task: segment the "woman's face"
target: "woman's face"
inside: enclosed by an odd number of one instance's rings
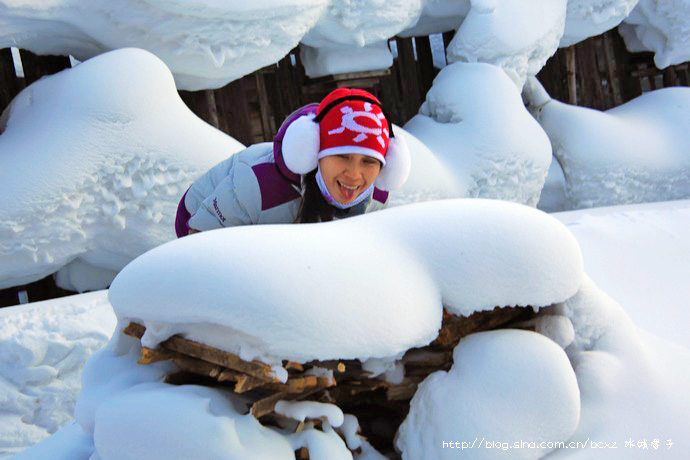
[[[348,204],[354,200],[371,186],[378,176],[381,170],[381,163],[376,159],[369,156],[358,154],[342,154],[326,156],[319,161],[322,176],[329,192],[334,199],[342,204]]]

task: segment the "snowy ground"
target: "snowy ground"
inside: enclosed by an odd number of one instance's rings
[[[585,269],[596,285],[622,305],[626,313],[636,325],[640,335],[630,344],[644,361],[653,363],[651,377],[636,383],[620,381],[620,375],[607,384],[595,388],[608,396],[595,402],[614,414],[625,412],[629,401],[637,401],[635,408],[660,425],[656,426],[639,415],[625,413],[627,424],[615,423],[600,425],[596,419],[588,418],[581,421],[575,441],[583,442],[588,438],[617,443],[620,449],[597,452],[605,458],[685,458],[690,450],[684,438],[673,438],[672,429],[687,426],[687,413],[669,425],[667,407],[657,407],[659,386],[669,391],[663,401],[687,406],[687,397],[683,391],[674,392],[673,385],[690,382],[690,344],[682,330],[690,315],[687,308],[688,286],[685,282],[690,274],[690,236],[687,231],[690,218],[690,201],[664,203],[593,209],[555,214],[576,236],[583,252]],[[0,430],[0,448],[3,459],[35,443],[71,420],[82,366],[89,355],[106,343],[115,324],[115,318],[104,291],[0,310],[0,354],[5,362],[0,368],[4,396]],[[611,352],[592,353],[605,361],[581,365],[581,369],[598,369],[616,362]],[[639,379],[634,370],[637,365],[620,367],[623,377]],[[575,449],[555,456],[569,453],[579,458],[591,458],[591,450]],[[645,435],[649,444],[648,452],[636,445]],[[635,440],[635,448],[622,448],[630,436]],[[86,452],[90,450],[88,437],[84,437],[81,444]],[[658,452],[652,452],[652,440],[659,439]],[[75,437],[63,435],[73,444]],[[77,425],[69,429],[78,433]],[[666,447],[669,438],[674,445]]]

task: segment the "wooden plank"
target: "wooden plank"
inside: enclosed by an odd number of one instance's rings
[[[176,354],[173,362],[183,371],[216,379],[219,381],[229,380],[227,373],[223,374],[227,370],[220,366],[209,363],[201,360],[183,356]],[[233,375],[237,376],[239,374],[235,373]],[[225,377],[221,380],[221,375]]]
[[[621,87],[621,77],[614,49],[614,44],[611,37],[611,33],[606,32],[603,36],[603,44],[607,67],[607,72],[613,107],[614,106],[622,105],[623,101]]]
[[[569,102],[568,91],[568,87],[566,63],[566,52],[571,47],[559,49],[553,56],[547,60],[545,65],[537,75],[538,79],[552,98],[559,101]]]
[[[10,48],[0,49],[0,115],[22,88],[15,71],[15,66],[11,50]],[[0,133],[4,130],[4,126],[0,126]]]
[[[665,87],[680,86],[680,82],[678,77],[676,73],[676,69],[672,66],[670,66],[663,70],[663,86]]]
[[[196,91],[192,92],[188,91],[178,91],[181,98],[188,108],[200,118],[215,128],[219,127],[218,111],[217,110],[214,91],[208,90]]]
[[[267,91],[265,85],[265,81],[261,72],[254,72],[254,78],[258,94],[259,109],[262,131],[262,140],[268,140],[272,139],[276,131],[275,125],[272,121],[271,114],[273,111],[268,99]]]
[[[475,312],[468,317],[463,317],[451,314],[444,310],[443,325],[438,337],[432,344],[443,348],[454,347],[459,341],[463,337],[472,333],[500,328],[512,322],[530,319],[536,315],[531,307],[497,307],[490,311]]]
[[[592,40],[593,44],[594,55],[597,72],[592,75],[592,82],[598,90],[598,99],[593,102],[591,106],[600,110],[605,110],[614,106],[612,93],[608,73],[608,63],[606,57],[605,45],[604,40],[604,35],[601,35]]]
[[[430,40],[428,36],[424,36],[420,37],[414,37],[415,45],[416,43],[418,80],[419,87],[418,91],[423,100],[431,87],[436,74],[438,73],[433,64],[433,57]]]
[[[177,336],[173,336],[159,344],[162,348],[173,351],[233,370],[245,373],[268,383],[279,383],[270,366],[257,361],[248,362],[231,353],[194,341]],[[131,322],[127,327],[122,330],[124,334],[139,338],[143,337],[145,330],[145,326]]]
[[[255,378],[248,375],[240,375],[236,380],[236,384],[234,388],[235,393],[241,394],[266,384],[265,380]]]
[[[424,379],[417,377],[412,377],[406,376],[400,384],[390,385],[386,390],[386,396],[389,401],[410,401],[415,394],[419,384]]]
[[[448,46],[454,37],[456,32],[455,30],[454,30],[442,33],[442,37],[444,45],[444,50],[447,50]]]
[[[577,74],[576,53],[575,48],[572,46],[565,49],[566,75],[566,82],[568,90],[567,93],[567,102],[573,105],[577,105],[578,101],[577,88]]]
[[[165,348],[215,364],[234,370],[248,374],[253,377],[269,382],[278,382],[271,368],[265,364],[254,361],[250,362],[245,361],[235,355],[188,339],[184,339],[177,336],[173,336],[160,345]]]
[[[68,56],[38,55],[24,49],[20,49],[20,53],[26,86],[27,86],[44,76],[51,75],[63,70],[71,67],[71,63]]]
[[[418,90],[420,86],[416,70],[416,64],[413,47],[412,38],[403,38],[397,37],[396,41],[398,49],[398,58],[400,77],[400,86],[402,98],[402,123],[408,120],[417,113],[421,104],[421,96]]]
[[[624,41],[621,35],[617,31],[613,31],[609,36],[613,46],[615,58],[618,65],[619,71],[621,97],[624,102],[633,99],[642,93],[639,78],[633,76],[632,74],[636,67],[633,61],[638,57],[628,52]]]
[[[293,49],[284,59],[280,61],[281,75],[285,80],[286,91],[283,92],[286,97],[286,109],[283,118],[290,114],[294,110],[306,104],[302,97],[301,90],[305,77],[306,79],[305,71],[300,58],[300,51],[299,46]],[[291,63],[294,58],[295,64]]]
[[[219,128],[239,141],[246,145],[250,145],[254,143],[254,134],[250,121],[251,117],[250,112],[249,105],[244,87],[244,78],[233,81],[221,89],[215,90],[214,94],[218,110]]]
[[[300,394],[292,394],[287,392],[279,392],[265,397],[256,401],[251,407],[250,412],[254,417],[259,418],[263,417],[272,413],[277,402],[281,400],[291,401],[292,400],[301,400],[310,396],[323,390],[325,388],[319,387],[315,388]]]
[[[157,350],[141,346],[140,357],[137,363],[143,365],[148,365],[157,362],[163,361],[170,360],[179,355],[168,350],[157,348]]]
[[[279,400],[290,400],[291,395],[286,392],[279,392],[263,398],[258,400],[252,404],[250,412],[255,418],[259,418],[269,414],[274,411],[275,406]]]

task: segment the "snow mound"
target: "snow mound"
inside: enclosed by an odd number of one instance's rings
[[[632,52],[651,51],[655,53],[654,59],[656,67],[662,69],[672,65],[680,64],[690,60],[690,3],[686,0],[640,0],[621,26],[619,30],[625,41],[627,49]]]
[[[543,130],[526,109],[518,91],[503,71],[497,67],[482,63],[456,63],[443,68],[436,78],[418,114],[403,127],[429,148],[438,157],[435,162],[414,163],[412,170],[423,169],[429,179],[428,189],[448,188],[445,192],[437,191],[441,196],[494,198],[533,205],[537,204],[552,157],[550,142]],[[445,178],[454,177],[454,186]],[[410,191],[409,186],[402,192]]]
[[[583,254],[584,264],[587,275],[593,279],[600,288],[624,307],[627,315],[646,331],[690,349],[690,338],[687,333],[686,325],[690,320],[688,301],[690,297],[690,263],[690,200],[676,201],[589,209],[553,214],[557,219],[566,224],[577,239]],[[638,285],[644,288],[635,290]]]
[[[336,458],[351,459],[351,454],[342,440],[325,421],[323,433],[308,424],[303,432],[287,435],[279,430],[262,426],[249,412],[246,400],[225,390],[192,385],[174,386],[161,383],[166,373],[174,371],[174,366],[164,361],[143,367],[136,363],[140,350],[139,341],[119,333],[114,335],[106,347],[93,355],[84,368],[83,387],[75,412],[80,432],[68,427],[58,434],[65,438],[64,451],[84,449],[91,445],[91,452],[101,460],[127,460],[155,458],[186,459],[192,458],[217,459],[294,459],[294,450],[307,446],[314,460],[328,460]],[[282,403],[283,407],[297,404],[285,410],[289,415],[324,416],[335,422],[343,423],[343,414],[336,406],[309,402],[299,403]],[[30,453],[41,454],[54,441],[51,438],[27,451],[27,458],[31,458]],[[84,442],[84,432],[92,442]]]
[[[603,33],[617,26],[628,16],[638,3],[639,0],[568,0],[565,30],[560,42],[560,47],[568,47],[586,39]]]
[[[95,447],[101,460],[134,460],[160,458],[183,460],[195,458],[214,460],[233,460],[294,459],[294,450],[284,437],[275,431],[264,427],[251,415],[242,415],[237,411],[242,409],[240,405],[231,401],[229,393],[193,385],[174,386],[160,383],[145,383],[133,387],[103,402],[97,409],[94,436]],[[211,438],[215,442],[205,443],[199,441]]]
[[[6,130],[0,135],[0,252],[0,288],[28,283],[42,278],[66,266],[58,280],[62,287],[81,290],[106,288],[116,272],[141,253],[175,237],[173,221],[178,201],[188,186],[205,171],[243,146],[230,137],[213,128],[194,115],[179,98],[170,72],[160,59],[143,50],[122,49],[96,57],[73,68],[39,80],[22,91],[9,106]]]
[[[402,188],[390,194],[388,203],[390,207],[419,202],[462,197],[468,196],[466,184],[459,180],[438,156],[427,147],[420,139],[401,127],[394,125],[394,136],[404,138],[410,152],[411,167],[409,176]]]
[[[554,154],[564,173],[566,200],[561,210],[690,198],[690,157],[686,147],[690,138],[690,89],[682,87],[666,88],[646,93],[622,105],[604,112],[566,104],[550,99],[536,81],[532,80],[526,88],[526,93],[536,117],[550,138]]]
[[[581,398],[581,412],[580,423],[570,441],[583,445],[587,440],[616,441],[617,450],[614,458],[647,458],[650,451],[638,446],[638,441],[648,441],[650,450],[655,439],[659,453],[667,458],[684,458],[687,453],[686,435],[687,431],[687,415],[690,410],[690,398],[687,389],[690,384],[690,350],[638,330],[622,308],[585,276],[579,292],[557,308],[560,313],[570,318],[575,332],[574,341],[566,349],[577,377]],[[563,449],[552,454],[553,458],[571,458],[573,450]],[[582,450],[583,458],[590,458],[592,450]],[[626,442],[632,442],[634,450],[626,447]]]
[[[501,2],[493,0],[473,0],[467,16],[458,29],[447,49],[448,62],[485,62],[502,68],[520,91],[528,75],[537,75],[548,59],[556,52],[565,26],[567,0],[516,0]]]
[[[404,37],[423,36],[457,29],[469,12],[471,7],[470,0],[423,0],[422,5],[422,11],[416,24],[412,27],[401,32],[397,35]]]
[[[180,89],[193,90],[216,88],[265,66],[275,63],[287,54],[314,25],[322,14],[328,2],[324,0],[265,0],[249,2],[223,2],[215,0],[179,0],[119,1],[95,0],[77,3],[67,0],[56,0],[49,2],[10,2],[12,7],[0,5],[0,48],[15,46],[41,54],[70,54],[82,60],[109,50],[128,47],[144,48],[160,57],[170,68]]]
[[[115,326],[115,319],[107,300],[105,291],[79,296],[34,303],[27,306],[0,309],[0,407],[0,455],[18,452],[55,432],[72,418],[76,398],[81,386],[80,380],[82,367],[88,357],[107,342]]]
[[[517,442],[532,443],[564,441],[571,437],[578,424],[580,412],[580,396],[575,374],[563,349],[547,338],[534,332],[515,330],[502,330],[474,334],[462,339],[453,352],[454,363],[449,372],[441,371],[432,374],[421,383],[411,402],[409,414],[399,429],[396,445],[403,453],[403,459],[454,459],[460,456],[464,458],[505,458],[505,445]],[[519,448],[511,451],[510,458],[537,459],[554,450],[547,448]],[[489,449],[489,443],[501,443]],[[472,445],[477,437],[477,446]]]
[[[120,321],[138,320],[148,327],[141,343],[150,347],[176,333],[238,354],[245,359],[260,359],[270,364],[280,364],[282,359],[303,362],[308,360],[390,358],[433,341],[440,329],[442,305],[460,315],[507,305],[545,306],[568,298],[577,291],[582,273],[582,260],[578,245],[568,230],[554,218],[530,207],[494,200],[445,200],[398,207],[345,220],[313,225],[278,225],[229,228],[200,233],[157,247],[129,264],[114,281],[108,296]],[[179,261],[184,261],[185,270],[180,270]]]
[[[387,40],[415,23],[420,16],[422,0],[391,0],[384,2],[377,0],[360,0],[355,2],[330,2],[325,12],[311,30],[302,38],[301,55],[306,75],[313,78],[331,74],[390,68],[393,62],[393,57],[388,49]]]

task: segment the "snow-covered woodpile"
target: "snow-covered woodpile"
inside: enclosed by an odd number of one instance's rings
[[[154,349],[142,346],[139,364],[146,365],[156,362],[170,360],[176,364],[177,371],[168,375],[165,382],[176,385],[196,384],[225,388],[247,399],[248,412],[265,423],[276,424],[281,417],[274,409],[279,401],[311,400],[331,403],[343,408],[349,408],[358,418],[364,436],[383,449],[392,447],[393,438],[383,439],[376,429],[366,422],[373,416],[380,417],[382,408],[395,415],[390,419],[390,433],[394,432],[407,414],[410,400],[413,396],[419,383],[434,371],[451,369],[453,350],[462,337],[472,333],[508,327],[520,327],[527,320],[537,315],[531,307],[497,308],[491,311],[477,312],[465,318],[444,311],[443,323],[436,340],[427,346],[408,350],[400,362],[404,369],[399,378],[372,377],[359,360],[332,360],[301,363],[284,361],[283,366],[289,376],[282,382],[270,365],[257,361],[247,361],[232,353],[177,335],[170,337]],[[147,328],[132,321],[122,332],[127,335],[141,339]]]

